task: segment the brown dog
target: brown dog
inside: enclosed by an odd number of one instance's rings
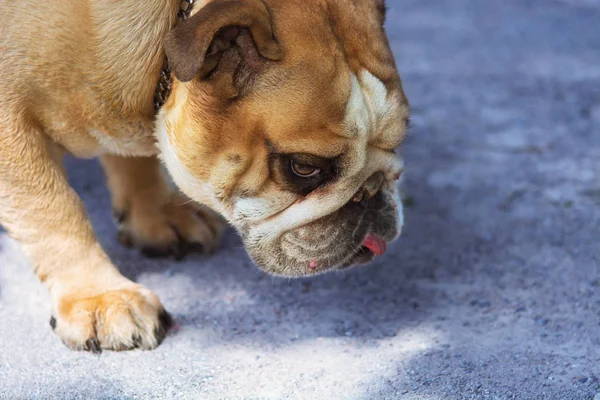
[[[0,222],[24,247],[40,280],[46,283],[52,295],[55,331],[69,347],[88,350],[154,348],[164,336],[170,322],[156,294],[122,276],[99,245],[80,200],[67,182],[60,158],[66,152],[82,157],[101,157],[124,242],[150,252],[167,253],[184,242],[200,244],[209,252],[215,247],[224,224],[207,210],[197,214],[195,207],[173,198],[156,157],[161,157],[176,185],[190,198],[220,213],[240,232],[248,252],[262,270],[283,276],[305,276],[369,261],[400,233],[403,214],[395,183],[403,169],[393,150],[403,141],[409,111],[384,30],[384,0],[198,0],[190,7],[191,0],[119,0],[55,0],[43,2],[0,2],[0,207]],[[153,96],[159,104],[168,91],[169,70],[161,71],[166,52],[172,72],[172,89],[157,115],[153,106]],[[178,11],[187,19],[177,22]]]

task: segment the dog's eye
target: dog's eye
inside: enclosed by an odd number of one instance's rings
[[[269,163],[270,175],[274,181],[286,190],[305,196],[318,188],[331,182],[338,174],[337,163],[337,159],[333,158],[326,158],[305,153],[276,153],[274,152],[269,155]]]
[[[313,177],[317,175],[321,172],[321,169],[311,165],[299,163],[293,160],[290,161],[291,168],[294,174],[300,177],[305,178]]]

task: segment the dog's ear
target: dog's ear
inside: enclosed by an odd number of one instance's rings
[[[216,0],[209,3],[186,21],[182,22],[166,35],[165,42],[165,50],[171,68],[177,79],[184,82],[189,81],[198,75],[202,78],[206,77],[222,63],[226,64],[223,69],[241,76],[247,76],[249,71],[256,69],[265,60],[277,61],[283,58],[283,49],[274,36],[271,17],[264,3],[259,0]]]

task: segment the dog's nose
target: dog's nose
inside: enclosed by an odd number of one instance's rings
[[[384,181],[384,172],[377,172],[368,178],[353,198],[353,202],[361,202],[370,199],[376,195]]]

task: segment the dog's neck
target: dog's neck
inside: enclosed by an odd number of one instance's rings
[[[153,100],[153,104],[156,112],[158,112],[170,94],[171,88],[171,71],[167,57],[165,55],[162,67],[155,90]],[[189,18],[196,0],[181,0],[180,8],[177,14],[178,22],[183,22]]]
[[[91,79],[99,96],[119,108],[121,113],[133,115],[142,115],[148,118],[153,118],[155,113],[153,98],[158,77],[163,66],[164,54],[163,42],[166,35],[176,23],[181,0],[149,0],[142,2],[135,0],[124,0],[117,3],[103,1],[89,2],[91,20],[95,27],[94,58],[89,70],[94,71]]]

